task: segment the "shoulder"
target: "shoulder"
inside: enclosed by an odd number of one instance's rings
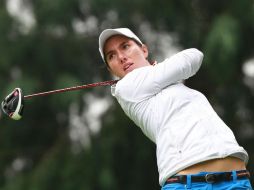
[[[146,92],[143,92],[144,86],[145,86],[149,83],[149,75],[152,75],[153,71],[153,66],[146,66],[134,70],[126,75],[125,77],[118,81],[116,85],[114,87],[114,96],[115,94],[116,98],[119,98],[131,101],[137,101],[138,97],[140,97],[140,94],[144,94]]]
[[[135,83],[142,82],[142,80],[145,76],[151,72],[152,72],[152,70],[154,66],[150,65],[152,66],[146,66],[138,68],[134,70],[129,73],[124,77],[120,80],[118,82],[116,85],[117,88],[120,88],[128,86],[130,87],[135,85]]]

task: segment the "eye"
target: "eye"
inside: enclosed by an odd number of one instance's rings
[[[115,56],[115,54],[114,53],[110,53],[109,55],[108,53],[107,60],[109,61],[113,60]]]
[[[122,47],[123,49],[127,49],[131,46],[127,43],[124,43]]]

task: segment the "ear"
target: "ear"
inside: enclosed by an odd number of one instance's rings
[[[145,44],[142,44],[142,50],[144,54],[145,58],[148,58],[149,53],[148,48]]]

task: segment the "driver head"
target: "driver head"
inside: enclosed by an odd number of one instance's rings
[[[22,92],[20,88],[15,88],[4,100],[1,105],[3,112],[9,116],[11,118],[15,120],[18,120],[22,118],[23,110],[24,106],[24,102]]]

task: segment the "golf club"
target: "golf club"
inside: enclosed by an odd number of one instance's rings
[[[73,91],[82,89],[95,87],[98,86],[106,86],[115,84],[119,81],[117,80],[111,80],[107,81],[100,82],[94,83],[92,83],[84,85],[77,86],[65,88],[54,90],[43,92],[36,93],[28,95],[23,96],[22,91],[20,88],[16,88],[2,101],[1,106],[3,112],[11,118],[15,120],[18,120],[22,118],[23,111],[24,107],[24,99],[29,99],[33,97],[40,96],[46,96],[52,94],[61,93],[69,91]]]

